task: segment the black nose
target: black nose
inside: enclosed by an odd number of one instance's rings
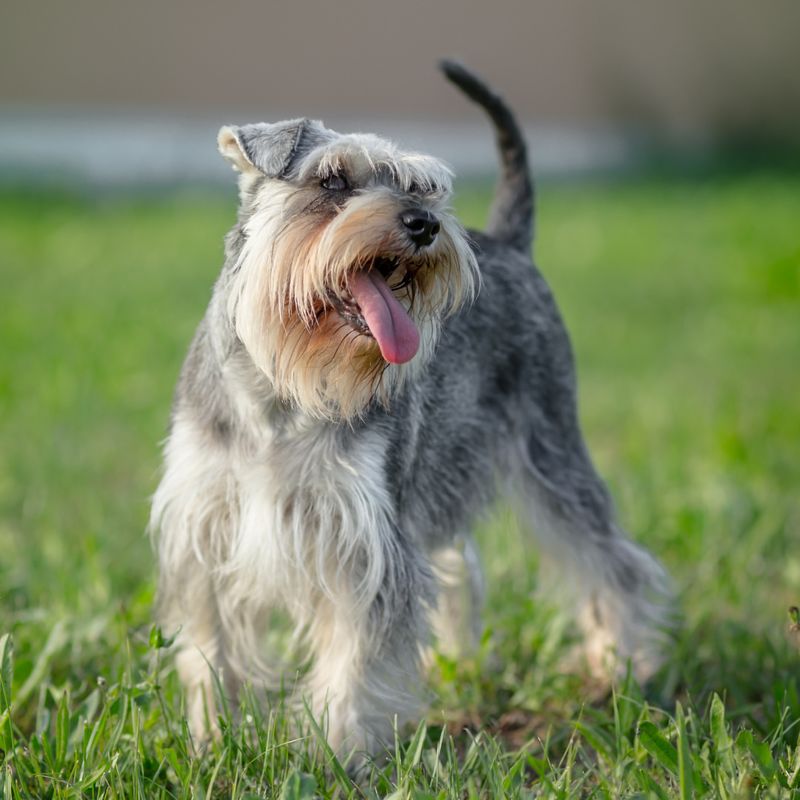
[[[436,217],[428,211],[423,209],[415,208],[403,212],[400,217],[401,221],[406,228],[408,232],[410,239],[419,247],[430,245],[435,239],[440,229],[440,224]]]

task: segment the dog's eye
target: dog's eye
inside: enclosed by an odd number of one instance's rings
[[[322,188],[332,191],[346,191],[349,187],[347,180],[343,175],[336,173],[322,179],[321,184]]]

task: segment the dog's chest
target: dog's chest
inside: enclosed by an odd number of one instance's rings
[[[235,467],[239,514],[238,532],[233,547],[233,557],[239,569],[252,570],[283,599],[296,594],[298,588],[330,590],[344,572],[354,569],[363,574],[371,573],[379,562],[390,516],[390,501],[385,484],[385,445],[378,435],[366,432],[344,442],[340,432],[331,426],[319,424],[277,433],[254,454],[239,459]]]

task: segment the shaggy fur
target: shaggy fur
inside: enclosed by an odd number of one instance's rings
[[[483,582],[469,526],[502,489],[512,490],[523,520],[531,524],[585,634],[585,656],[591,669],[609,676],[629,660],[639,678],[647,678],[658,665],[669,604],[665,574],[651,556],[624,536],[583,441],[578,424],[573,360],[567,335],[548,287],[530,261],[533,199],[522,135],[506,105],[464,67],[445,62],[446,75],[485,109],[495,124],[503,170],[487,232],[467,234],[449,212],[450,173],[432,157],[405,152],[371,135],[340,135],[309,119],[222,129],[219,148],[241,173],[239,218],[226,240],[225,263],[184,365],[174,401],[163,478],[154,497],[152,518],[160,562],[159,620],[177,635],[177,668],[187,689],[191,727],[201,737],[214,725],[213,668],[232,697],[243,680],[268,680],[271,667],[261,658],[264,622],[273,608],[286,609],[314,659],[303,690],[338,752],[375,752],[390,741],[394,718],[401,724],[420,713],[421,662],[432,622],[443,647],[458,653],[477,639]],[[384,357],[387,346],[355,299],[359,280],[385,281],[396,301],[389,304],[419,332],[418,349]]]

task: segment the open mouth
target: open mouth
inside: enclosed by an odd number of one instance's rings
[[[390,257],[378,257],[365,269],[359,270],[352,274],[344,291],[337,294],[331,293],[329,297],[331,305],[348,324],[361,334],[368,335],[375,339],[385,360],[391,363],[400,364],[411,360],[419,348],[419,332],[414,322],[395,294],[413,283],[415,272],[411,269],[403,269],[403,263],[398,259]]]

